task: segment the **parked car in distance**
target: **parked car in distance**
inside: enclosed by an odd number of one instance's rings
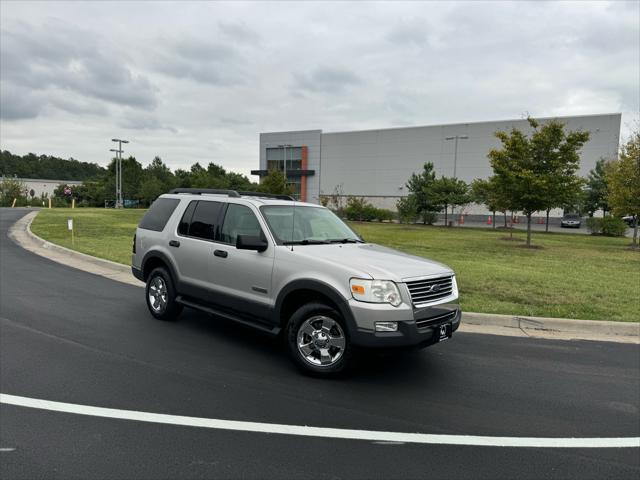
[[[630,228],[634,228],[636,225],[637,219],[635,216],[631,215],[626,215],[628,216],[623,216],[622,219]]]
[[[290,197],[226,190],[196,189],[176,189],[157,199],[141,220],[133,240],[132,274],[146,283],[145,298],[151,316],[161,320],[174,320],[184,307],[190,307],[276,335],[282,333],[292,359],[303,370],[319,376],[335,374],[346,367],[355,347],[378,348],[400,348],[423,347],[449,339],[461,322],[456,276],[450,268],[437,262],[366,242],[330,210],[318,205],[291,201]]]
[[[578,214],[565,214],[561,220],[561,228],[580,228],[582,219]]]

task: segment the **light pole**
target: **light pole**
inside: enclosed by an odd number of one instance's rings
[[[461,139],[466,139],[470,138],[466,135],[456,135],[454,136],[446,137],[446,140],[455,140],[454,147],[454,164],[453,177],[457,179],[457,162],[458,140]]]
[[[119,190],[120,192],[119,185],[119,154],[122,150],[114,149],[110,149],[110,152],[115,152],[115,197],[116,199],[114,204],[114,208],[118,208]]]
[[[127,140],[115,138],[111,140],[118,143],[118,149],[111,149],[110,151],[116,152],[116,208],[123,208],[122,187],[122,152],[123,154],[122,145],[123,143],[126,144],[130,142]]]

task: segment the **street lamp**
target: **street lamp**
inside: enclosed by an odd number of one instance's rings
[[[454,166],[453,177],[457,179],[457,162],[458,140],[461,139],[466,139],[470,138],[466,135],[456,135],[454,136],[447,137],[444,139],[449,140],[455,140],[454,153]]]
[[[123,154],[122,145],[123,143],[126,144],[130,142],[128,140],[113,138],[112,141],[118,143],[118,149],[110,149],[110,151],[116,152],[116,208],[123,208],[122,187],[122,152]]]

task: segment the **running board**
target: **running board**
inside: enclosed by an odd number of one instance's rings
[[[248,326],[274,336],[280,334],[281,328],[277,326],[271,326],[261,323],[250,321],[243,318],[214,308],[209,305],[201,303],[195,300],[181,296],[176,296],[176,302],[182,305],[217,316]]]

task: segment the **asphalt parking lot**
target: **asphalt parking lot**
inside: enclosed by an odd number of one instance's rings
[[[300,375],[284,354],[277,340],[189,309],[177,323],[155,322],[147,312],[141,289],[60,265],[21,249],[7,238],[7,230],[26,210],[0,209],[0,394],[86,406],[199,418],[277,424],[281,433],[290,425],[354,430],[452,435],[460,445],[317,437],[200,427],[61,412],[0,403],[0,478],[12,478],[581,478],[637,478],[640,473],[640,448],[610,448],[610,438],[640,438],[640,346],[600,342],[548,340],[459,333],[449,341],[425,350],[402,354],[364,355],[348,375],[335,380],[318,380]],[[545,439],[549,446],[534,448],[469,445],[477,436]],[[595,448],[567,448],[569,438],[594,439]]]

